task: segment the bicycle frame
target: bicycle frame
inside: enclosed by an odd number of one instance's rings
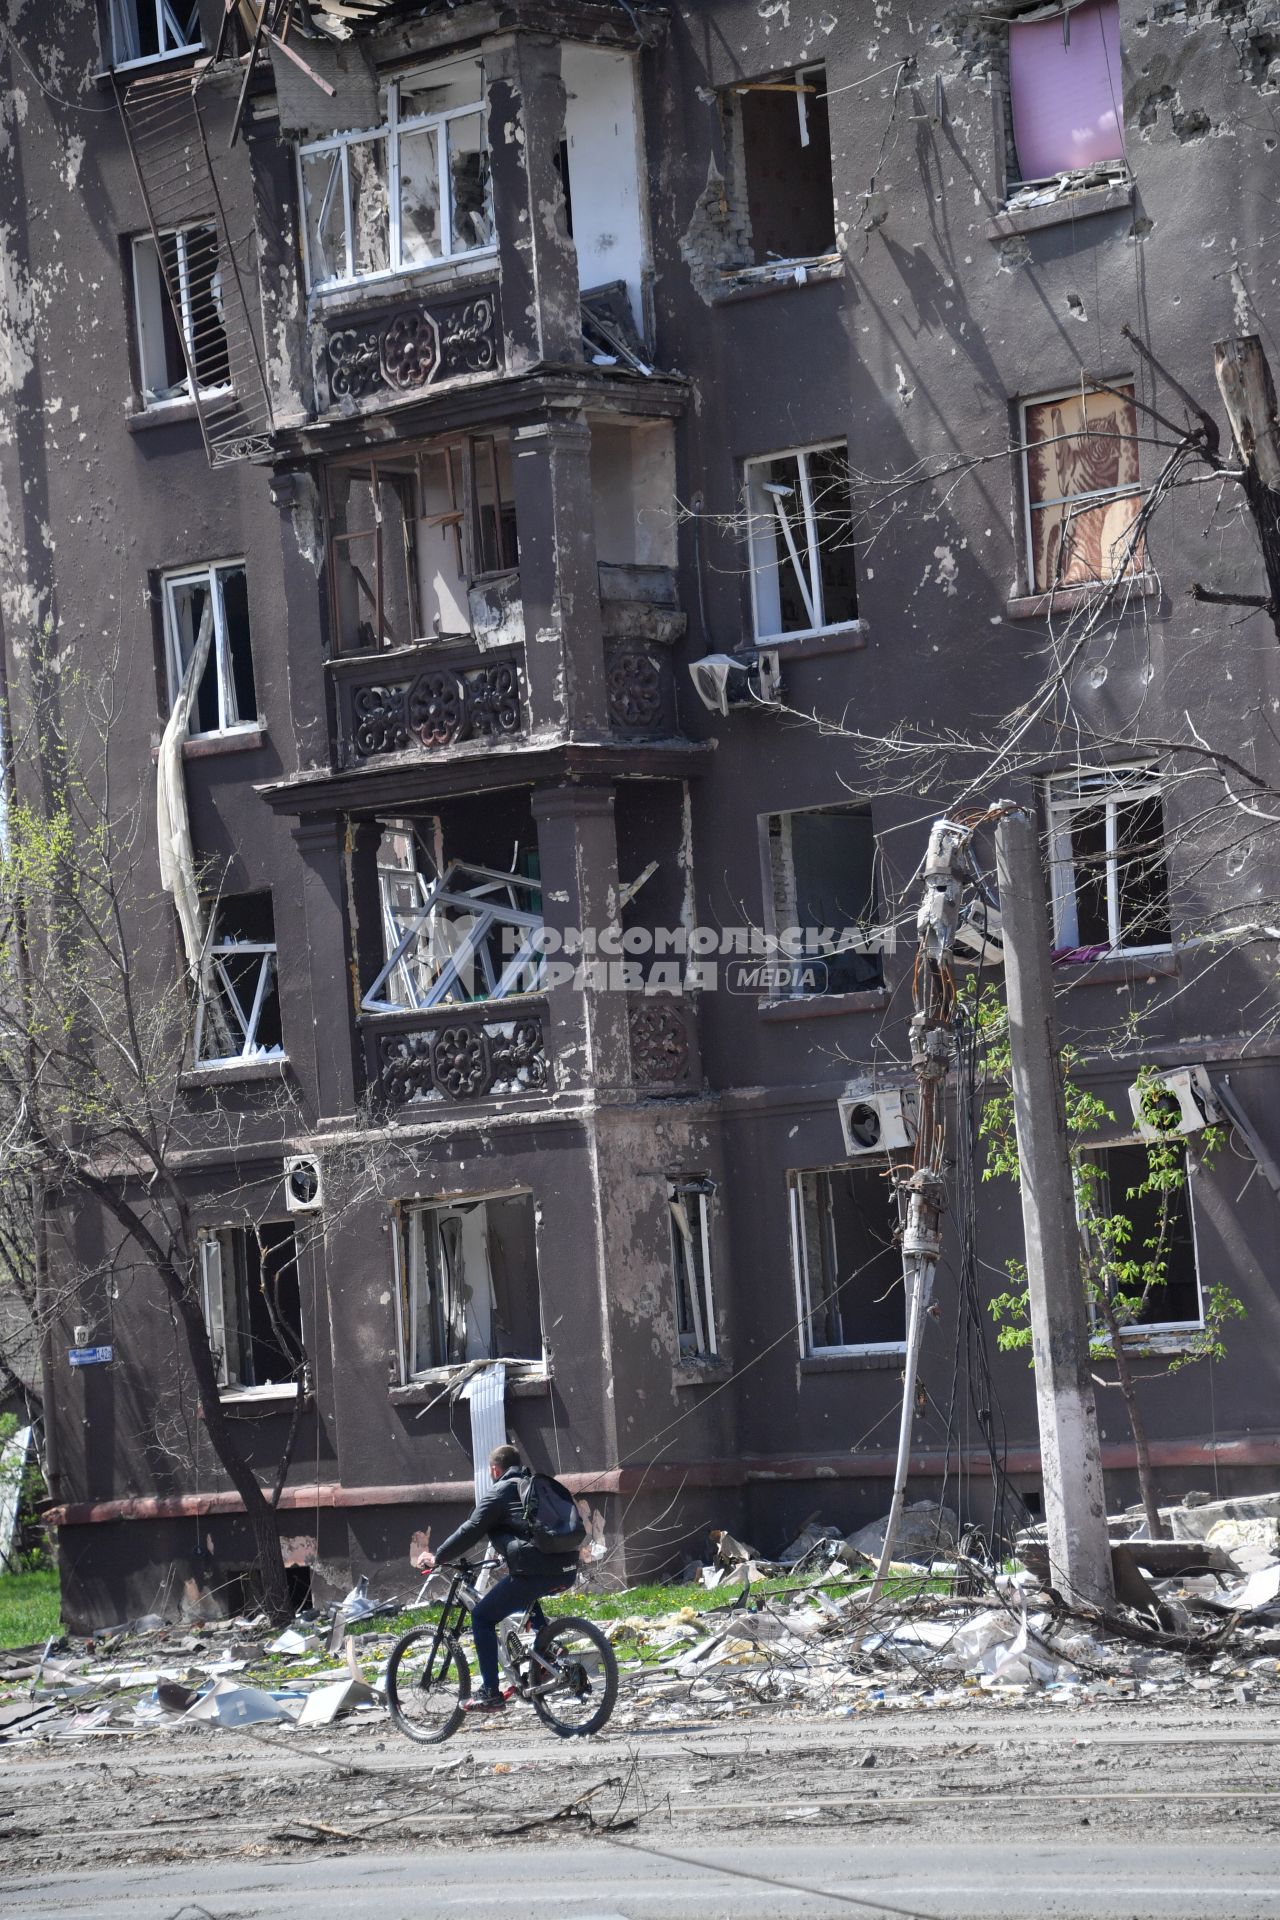
[[[496,1561],[484,1561],[474,1570],[464,1562],[455,1566],[447,1595],[441,1606],[423,1676],[425,1684],[430,1685],[435,1676],[435,1662],[443,1637],[447,1634],[456,1638],[466,1630],[471,1612],[481,1596],[469,1583],[468,1573],[482,1571],[484,1566],[500,1564]],[[536,1662],[545,1677],[535,1684],[522,1682],[507,1660],[505,1643],[499,1641],[499,1658],[520,1698],[531,1699],[556,1689],[560,1682],[560,1672],[531,1646],[527,1650],[529,1659]],[[423,1604],[435,1570],[431,1570],[414,1603],[415,1607]],[[533,1606],[520,1617],[517,1632],[526,1632]]]

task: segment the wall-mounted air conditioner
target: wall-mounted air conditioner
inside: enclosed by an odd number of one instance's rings
[[[1129,1102],[1139,1135],[1145,1139],[1157,1139],[1174,1134],[1188,1135],[1220,1119],[1220,1108],[1205,1067],[1194,1066],[1160,1073],[1153,1081],[1132,1084],[1128,1090]],[[1144,1110],[1144,1097],[1148,1108],[1155,1100],[1163,1116],[1167,1114],[1168,1125],[1152,1124]]]
[[[779,653],[776,649],[760,649],[753,655],[709,654],[689,664],[689,672],[699,698],[707,709],[727,717],[731,710],[752,707],[775,707],[781,702],[781,673]]]
[[[846,1152],[849,1157],[907,1150],[913,1146],[916,1135],[915,1117],[909,1094],[900,1088],[872,1092],[854,1092],[840,1098],[837,1103]]]
[[[312,1155],[287,1157],[284,1167],[285,1204],[290,1213],[305,1213],[322,1211],[324,1203],[323,1179],[319,1161]]]

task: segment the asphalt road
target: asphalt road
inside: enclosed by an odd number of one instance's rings
[[[826,1844],[813,1842],[688,1849],[599,1842],[492,1850],[324,1855],[285,1862],[228,1862],[18,1878],[0,1890],[0,1912],[39,1920],[296,1920],[311,1920],[340,1904],[342,1920],[420,1920],[424,1916],[457,1916],[464,1920],[753,1920],[831,1920],[842,1913],[852,1920],[1049,1920],[1280,1920],[1280,1845],[1059,1845]]]

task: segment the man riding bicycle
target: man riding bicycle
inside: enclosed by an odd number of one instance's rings
[[[540,1629],[546,1621],[538,1602],[544,1596],[564,1592],[573,1585],[578,1569],[578,1553],[549,1554],[536,1546],[529,1535],[523,1512],[529,1478],[516,1448],[502,1444],[489,1455],[489,1472],[493,1487],[465,1522],[433,1552],[422,1555],[418,1565],[426,1572],[441,1562],[455,1561],[487,1536],[506,1563],[509,1573],[482,1596],[470,1613],[482,1688],[461,1703],[464,1712],[498,1712],[506,1707],[499,1680],[497,1625],[502,1619],[529,1611],[532,1624]]]

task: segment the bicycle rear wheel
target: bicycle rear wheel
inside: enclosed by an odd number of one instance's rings
[[[395,1644],[389,1657],[386,1675],[386,1692],[391,1718],[400,1731],[417,1742],[430,1744],[442,1742],[458,1730],[463,1720],[462,1702],[470,1696],[471,1678],[468,1663],[456,1639],[448,1632],[441,1633],[437,1644],[435,1626],[425,1625],[407,1631]]]
[[[561,1737],[581,1737],[596,1733],[606,1724],[617,1698],[618,1672],[614,1652],[600,1629],[584,1619],[563,1616],[554,1618],[538,1635],[534,1649],[552,1668],[551,1674],[542,1673],[536,1658],[532,1661],[533,1706],[545,1725]]]

